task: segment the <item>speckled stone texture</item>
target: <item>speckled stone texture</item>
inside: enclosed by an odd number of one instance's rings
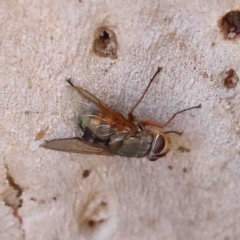
[[[40,1],[24,0],[0,0],[0,169],[0,240],[146,240],[240,240],[240,86],[228,89],[223,85],[226,72],[233,68],[240,77],[240,40],[227,40],[219,28],[219,19],[228,11],[239,8],[240,1],[164,0],[94,0],[44,0]],[[144,90],[159,65],[163,68],[134,114],[141,119],[152,119],[163,123],[176,111],[201,103],[203,108],[184,113],[176,117],[167,130],[185,131],[182,136],[172,134],[172,147],[167,156],[156,162],[149,162],[146,158],[138,159],[71,154],[47,150],[38,147],[45,140],[73,136],[73,124],[68,101],[62,96],[67,84],[65,78],[71,78],[74,84],[84,87],[110,106],[121,112],[128,112]],[[109,46],[109,51],[117,47],[116,58],[103,57],[95,54],[93,48],[97,28],[107,27],[115,33],[117,44]]]

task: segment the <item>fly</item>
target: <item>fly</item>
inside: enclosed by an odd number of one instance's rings
[[[63,139],[56,139],[48,141],[39,146],[46,148],[59,151],[70,152],[85,154],[108,155],[116,155],[140,158],[147,156],[150,161],[154,161],[164,156],[168,153],[170,146],[170,140],[169,133],[178,133],[173,131],[164,132],[163,128],[167,126],[178,114],[196,108],[201,108],[201,104],[196,106],[185,109],[176,113],[163,125],[160,124],[152,120],[138,120],[134,117],[133,112],[142,100],[147,92],[156,75],[160,72],[162,68],[158,68],[155,74],[154,74],[145,90],[137,102],[133,107],[126,118],[120,113],[109,107],[89,92],[80,87],[74,86],[69,78],[68,80],[71,95],[75,104],[75,106],[77,117],[77,126],[81,131],[81,136],[79,137]],[[83,106],[87,109],[80,113],[78,112]],[[80,96],[82,100],[77,100]]]

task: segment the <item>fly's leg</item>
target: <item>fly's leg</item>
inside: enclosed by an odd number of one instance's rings
[[[160,128],[164,128],[162,127],[164,126],[152,120],[144,120],[146,121],[141,121],[140,124],[142,126],[146,126],[148,125]],[[164,132],[165,134],[174,133],[178,135],[182,135],[183,132],[171,131],[168,131]]]
[[[173,114],[172,116],[166,123],[162,125],[152,120],[148,120],[142,121],[141,120],[140,125],[144,126],[151,125],[149,126],[154,126],[159,128],[163,128],[167,126],[177,115],[186,111],[197,108],[201,108],[201,104],[197,105],[199,106],[196,106],[185,109],[182,110]],[[170,131],[166,131],[168,132],[164,132],[165,134],[174,133],[180,135],[184,132]]]
[[[143,120],[145,121],[141,121],[140,124],[140,125],[145,126],[154,126],[155,127],[162,128],[164,127],[160,124],[152,120]]]
[[[159,67],[158,68],[156,72],[151,79],[148,85],[143,93],[137,102],[133,107],[129,113],[128,112],[128,117],[129,121],[133,121],[134,119],[133,111],[134,111],[136,107],[137,107],[144,97],[148,90],[151,84],[156,76],[162,69],[163,68]]]
[[[163,128],[167,126],[177,115],[186,111],[197,108],[201,108],[201,104],[197,105],[199,106],[195,106],[188,108],[184,109],[173,114],[171,118],[162,126]]]
[[[173,131],[167,131],[163,133],[167,134],[172,133],[179,135],[179,136],[183,134],[183,132]]]

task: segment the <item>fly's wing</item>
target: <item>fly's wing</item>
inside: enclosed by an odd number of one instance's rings
[[[102,145],[98,144],[92,144],[88,142],[78,138],[70,138],[66,139],[58,139],[47,141],[39,146],[48,149],[59,151],[77,153],[86,154],[105,155],[114,155],[114,154],[111,150],[107,148]]]
[[[129,121],[121,114],[110,108],[89,92],[80,87],[78,87],[71,85],[69,88],[70,97],[72,100],[71,106],[73,107],[74,111],[78,118],[78,126],[81,128],[82,132],[89,132],[87,137],[81,136],[88,140],[93,139],[95,136],[105,141],[109,140],[111,136],[117,133],[121,133],[125,135],[130,132],[133,133],[137,133],[138,129],[133,123]]]

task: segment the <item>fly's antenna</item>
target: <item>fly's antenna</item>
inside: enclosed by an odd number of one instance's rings
[[[182,113],[186,111],[188,111],[194,109],[201,108],[201,104],[199,104],[199,105],[187,108],[177,112],[173,114],[171,118],[162,126],[165,127],[177,116],[177,115]]]

